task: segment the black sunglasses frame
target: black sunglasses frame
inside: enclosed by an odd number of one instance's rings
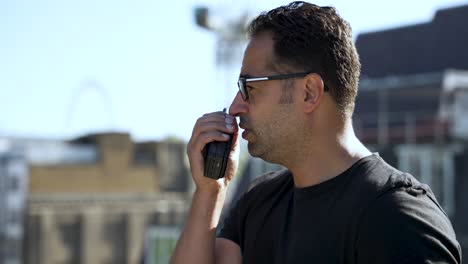
[[[286,74],[269,76],[259,77],[239,77],[237,84],[241,95],[244,101],[247,101],[249,98],[249,94],[247,88],[247,83],[250,82],[266,81],[271,80],[280,80],[294,78],[303,77],[314,72],[305,72],[303,73],[298,73]],[[325,92],[329,90],[326,84],[324,87]]]

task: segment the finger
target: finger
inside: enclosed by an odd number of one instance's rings
[[[197,153],[202,153],[203,150],[206,144],[207,144],[214,141],[225,141],[229,140],[231,136],[228,134],[217,131],[208,131],[210,132],[205,132],[201,133],[192,141],[191,150]]]
[[[197,137],[199,133],[205,132],[209,130],[219,130],[225,132],[232,133],[237,132],[239,128],[237,121],[234,117],[229,115],[224,117],[217,115],[213,116],[207,116],[199,118],[196,123],[193,129],[191,138]]]
[[[220,111],[216,111],[218,112],[213,112],[204,114],[203,116],[223,116],[227,115],[227,113]]]
[[[223,132],[229,134],[231,134],[238,131],[238,127],[237,124],[229,124],[224,122],[220,122],[219,121],[215,122],[207,122],[199,125],[194,132],[194,136],[195,135],[202,133],[213,131],[218,131]]]
[[[234,118],[232,117],[226,117],[225,115],[213,114],[213,113],[208,115],[208,114],[203,116],[199,118],[198,119],[195,124],[192,133],[192,137],[199,131],[199,127],[203,126],[208,123],[215,122],[217,122],[229,124],[234,124],[236,123]]]
[[[205,114],[197,120],[213,121],[217,120],[221,120],[225,119],[231,123],[235,122],[235,117],[226,113],[222,112],[216,112],[212,113],[209,113]]]
[[[196,124],[202,124],[210,122],[224,122],[229,124],[233,124],[237,123],[235,117],[228,115],[208,115],[210,116],[205,116],[201,117],[197,120]]]

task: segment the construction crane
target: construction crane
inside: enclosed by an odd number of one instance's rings
[[[227,105],[237,91],[235,85],[237,76],[236,74],[239,70],[241,63],[242,54],[247,42],[246,32],[246,28],[252,17],[251,13],[248,8],[241,8],[238,6],[246,6],[238,2],[234,2],[230,4],[221,4],[212,7],[202,6],[198,6],[194,8],[195,23],[199,26],[214,33],[216,37],[216,63],[219,80],[225,87],[225,105]]]

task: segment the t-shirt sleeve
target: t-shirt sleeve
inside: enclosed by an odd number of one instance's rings
[[[287,175],[287,170],[278,170],[280,171],[268,172],[258,177],[252,181],[246,191],[241,197],[228,212],[227,215],[222,222],[218,227],[217,233],[217,237],[224,238],[228,239],[236,243],[240,246],[241,250],[243,250],[243,239],[244,235],[243,233],[245,222],[245,217],[248,213],[248,208],[252,207],[252,201],[254,200],[258,201],[258,199],[255,199],[258,193],[265,193],[269,191],[260,191],[262,184],[269,181],[282,175]],[[288,179],[286,176],[284,179]]]
[[[461,249],[449,220],[445,214],[434,200],[429,195],[426,190],[410,188],[389,191],[375,200],[363,214],[358,229],[355,247],[356,257],[356,263],[461,263]]]
[[[228,239],[236,243],[241,247],[240,238],[240,224],[241,226],[240,217],[241,204],[244,197],[240,198],[235,204],[229,211],[219,227],[217,233],[217,237],[222,238]]]

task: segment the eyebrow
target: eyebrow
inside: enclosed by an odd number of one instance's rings
[[[252,78],[255,77],[249,74],[241,74],[240,73],[239,78]]]

